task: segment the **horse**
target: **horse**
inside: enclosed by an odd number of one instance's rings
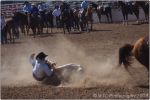
[[[148,71],[149,71],[149,40],[148,36],[144,36],[146,37],[143,37],[137,40],[134,45],[129,44],[125,44],[124,46],[119,49],[119,66],[123,64],[124,65],[126,70],[128,70],[128,66],[130,66],[132,62],[132,57],[134,56],[141,64],[145,66]]]
[[[35,13],[31,14],[28,14],[29,24],[29,25],[32,30],[34,38],[35,38],[36,34],[40,34],[44,32],[43,31],[44,24],[42,19],[41,16]]]
[[[65,27],[70,35],[71,27],[72,26],[71,23],[72,19],[71,21],[72,18],[70,17],[72,17],[70,13],[70,9],[64,9],[61,14],[61,24],[63,28],[64,34],[67,33],[65,31]]]
[[[83,10],[82,14],[81,12],[80,23],[81,30],[82,32],[85,27],[88,32],[89,30],[89,21],[91,25],[90,28],[91,32],[93,29],[93,8],[94,7],[90,6],[86,9],[88,10]]]
[[[137,19],[137,23],[139,23],[139,7],[135,1],[134,5],[129,5],[126,3],[122,1],[118,1],[119,7],[121,7],[122,12],[123,16],[123,20],[124,18],[123,23],[126,22],[127,25],[128,23],[128,14],[130,14],[134,13]]]
[[[26,32],[24,31],[27,30],[27,35],[28,33],[29,27],[28,23],[29,25],[28,21],[28,17],[27,14],[20,12],[15,12],[13,17],[12,17],[16,25],[20,27],[22,32],[23,34],[24,32],[24,36]]]
[[[136,1],[137,4],[143,9],[145,16],[145,21],[148,22],[149,20],[149,1]]]
[[[50,11],[45,12],[45,22],[44,22],[46,26],[47,30],[47,34],[48,32],[48,28],[50,27],[51,28],[51,32],[52,34],[52,29],[54,25],[53,24],[53,19],[52,10],[48,10]]]
[[[97,7],[97,14],[99,19],[99,23],[101,23],[101,15],[106,15],[108,24],[110,21],[112,24],[112,11],[110,6],[105,7],[100,5]]]
[[[75,10],[74,8],[73,15],[73,27],[74,29],[78,29],[79,31],[79,20],[80,22],[79,13],[80,11],[77,7]]]
[[[10,42],[14,42],[13,43],[15,42],[15,38],[19,38],[19,35],[17,27],[18,28],[17,26],[16,28],[15,21],[13,19],[9,19],[11,20],[6,21],[6,26],[4,28],[5,32],[4,30],[5,38],[6,43],[7,42],[8,36],[9,34],[9,38]]]

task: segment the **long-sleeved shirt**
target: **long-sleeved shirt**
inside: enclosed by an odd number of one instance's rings
[[[23,10],[23,12],[27,13],[25,12],[30,13],[32,8],[31,9],[31,5],[24,5]]]
[[[31,63],[33,67],[32,72],[34,75],[35,76],[37,77],[35,78],[42,79],[44,77],[48,76],[49,78],[53,73],[54,69],[50,68],[46,63],[45,61],[40,60],[30,59],[30,63]]]
[[[1,29],[3,29],[4,28],[6,24],[4,16],[1,16],[0,23],[1,21]]]
[[[88,5],[89,5],[87,1],[83,1],[81,4],[81,8],[86,9],[87,9]]]
[[[37,7],[32,7],[31,12],[32,13],[38,13],[39,11]]]
[[[56,17],[60,16],[61,12],[60,9],[56,9],[51,13]]]
[[[40,12],[45,10],[49,9],[49,5],[47,3],[43,3],[43,4],[38,5],[38,8]]]

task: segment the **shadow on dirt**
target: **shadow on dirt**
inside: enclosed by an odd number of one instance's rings
[[[149,22],[141,22],[139,23],[134,23],[131,25],[140,25],[145,24],[149,24]]]
[[[105,31],[103,32],[111,31],[113,30],[99,30],[93,29],[92,32]]]
[[[149,89],[149,85],[138,85],[137,87],[148,89]]]

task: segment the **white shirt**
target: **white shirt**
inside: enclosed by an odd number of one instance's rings
[[[38,5],[39,12],[40,11],[44,11],[45,10],[44,6],[40,4],[41,5]]]
[[[0,23],[1,21],[1,28],[3,29],[6,24],[4,16],[1,16]]]
[[[51,13],[56,17],[60,16],[61,12],[60,9],[56,9]]]
[[[30,61],[33,67],[32,72],[37,78],[41,78],[45,77],[45,74],[50,77],[52,74],[54,70],[53,69],[49,69],[51,68],[45,63],[45,61],[38,60],[32,59],[30,59]]]

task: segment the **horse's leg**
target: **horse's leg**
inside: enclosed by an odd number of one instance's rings
[[[4,40],[6,44],[7,42],[7,37],[9,36],[7,36],[10,31],[11,30],[5,27],[4,30]]]
[[[77,22],[77,28],[79,32],[79,22]]]
[[[82,31],[83,30],[82,23],[83,22],[79,22],[80,27],[80,31]]]
[[[89,25],[88,20],[85,25],[86,25],[85,28],[86,26],[86,31],[89,32]]]
[[[106,12],[107,22],[108,24],[109,22],[109,17],[107,13]]]
[[[16,27],[14,26],[12,26],[12,31],[11,36],[11,40],[14,44],[14,39],[17,34]]]
[[[19,30],[19,26],[17,25],[14,26],[15,30],[16,34],[15,33],[16,38],[19,38],[20,37]]]
[[[99,16],[99,23],[101,23],[101,14],[99,14],[98,18]]]
[[[65,35],[65,23],[63,21],[63,31]]]
[[[110,10],[109,16],[112,24],[113,21],[112,18],[112,14]]]
[[[36,35],[36,27],[31,27],[33,34],[34,39]]]
[[[23,34],[26,35],[25,32],[25,27],[26,26],[22,25],[20,27]]]
[[[3,45],[4,41],[7,45],[7,36],[8,28],[6,26],[2,29],[1,34],[1,41]]]
[[[133,10],[134,13],[137,19],[136,23],[139,24],[139,10],[135,8],[135,10]]]
[[[149,20],[149,14],[145,13],[146,24]]]
[[[71,22],[68,22],[67,25],[67,29],[69,34],[70,34],[71,28]]]
[[[122,12],[123,16],[123,24],[124,26],[125,22],[126,17],[124,16],[126,16],[124,12]]]
[[[53,33],[52,29],[53,27],[51,23],[50,22],[51,33]]]
[[[128,13],[126,16],[126,25],[128,25]]]
[[[48,30],[48,25],[47,28],[47,35],[49,33]]]
[[[136,16],[137,20],[137,24],[139,24],[139,14],[137,12]]]
[[[29,32],[30,26],[26,25],[27,35],[29,35]]]
[[[93,23],[92,18],[90,22],[91,22],[91,32],[93,29]]]
[[[99,11],[100,10],[97,10],[97,14],[99,21],[100,24],[101,22],[101,15]]]

